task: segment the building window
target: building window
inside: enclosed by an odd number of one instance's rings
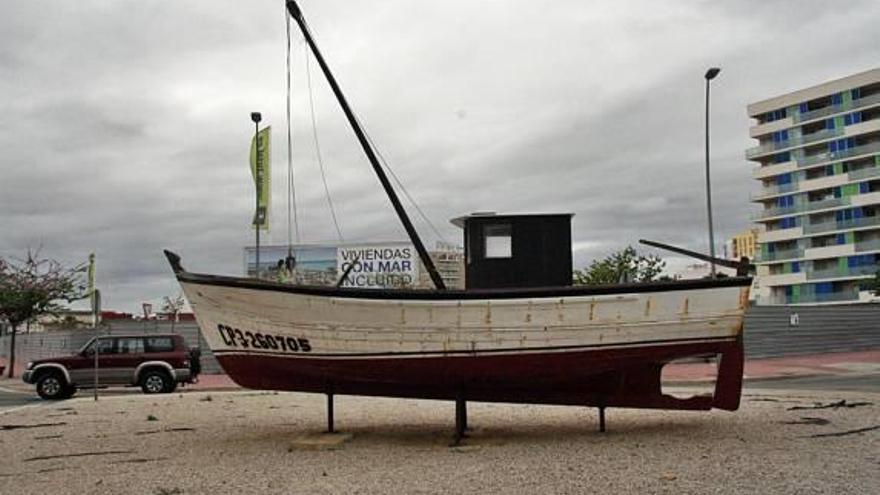
[[[844,124],[848,126],[849,125],[860,123],[862,120],[862,112],[853,112],[855,113],[848,114],[844,116]]]
[[[770,122],[786,118],[787,114],[787,109],[784,108],[765,113],[765,121]]]
[[[512,258],[512,237],[510,224],[489,224],[484,226],[483,230],[484,238],[484,248],[485,258]]]

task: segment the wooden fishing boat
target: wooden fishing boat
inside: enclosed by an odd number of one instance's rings
[[[460,291],[382,290],[292,286],[254,279],[197,274],[184,271],[176,254],[165,252],[201,326],[203,337],[223,368],[238,385],[254,389],[313,392],[339,394],[458,400],[457,433],[464,433],[464,400],[616,407],[706,410],[713,408],[736,410],[740,401],[743,367],[743,315],[748,303],[749,277],[584,287]],[[715,393],[681,399],[664,393],[661,386],[662,367],[675,359],[719,356]]]
[[[751,278],[743,277],[583,287],[572,286],[447,290],[312,37],[296,3],[289,0],[288,9],[302,31],[433,282],[438,290],[362,289],[287,285],[263,280],[192,273],[183,268],[180,257],[166,250],[166,255],[195,314],[208,346],[234,382],[248,388],[326,393],[330,398],[332,430],[332,394],[444,399],[457,401],[456,432],[461,436],[466,426],[465,400],[595,406],[703,410],[714,408],[737,410],[740,401],[743,365],[743,320]],[[719,358],[715,393],[678,399],[662,392],[661,369],[673,360],[709,356]]]

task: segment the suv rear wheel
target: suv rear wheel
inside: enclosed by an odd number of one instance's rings
[[[47,400],[56,400],[68,398],[71,394],[67,393],[70,388],[65,379],[59,372],[53,371],[46,373],[39,378],[36,385],[36,391],[41,398]]]
[[[148,370],[143,375],[141,379],[141,387],[143,392],[147,394],[154,394],[167,392],[172,389],[172,381],[167,372],[156,370]]]

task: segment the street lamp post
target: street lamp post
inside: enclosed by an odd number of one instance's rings
[[[716,67],[713,67],[708,69],[704,76],[706,81],[705,100],[705,155],[706,189],[709,239],[710,255],[712,259],[710,262],[710,274],[711,278],[715,278],[716,274],[716,268],[714,260],[715,254],[712,208],[711,195],[710,166],[709,122],[710,81],[718,75],[721,69]]]
[[[260,278],[260,234],[261,222],[260,215],[261,193],[262,176],[263,172],[262,168],[259,137],[259,124],[261,120],[261,112],[251,112],[251,119],[255,125],[255,135],[254,139],[255,147],[255,174],[254,174],[256,189],[256,197],[255,202],[256,204],[254,221],[256,246],[255,259],[256,264],[255,273],[256,278]]]

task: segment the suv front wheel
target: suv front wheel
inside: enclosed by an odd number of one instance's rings
[[[36,391],[41,398],[47,400],[56,400],[69,398],[73,393],[67,393],[71,388],[61,374],[57,372],[48,372],[39,378],[36,385]]]
[[[170,391],[172,388],[172,381],[167,372],[156,370],[148,370],[143,375],[141,379],[141,387],[143,392],[147,394],[156,394]]]

